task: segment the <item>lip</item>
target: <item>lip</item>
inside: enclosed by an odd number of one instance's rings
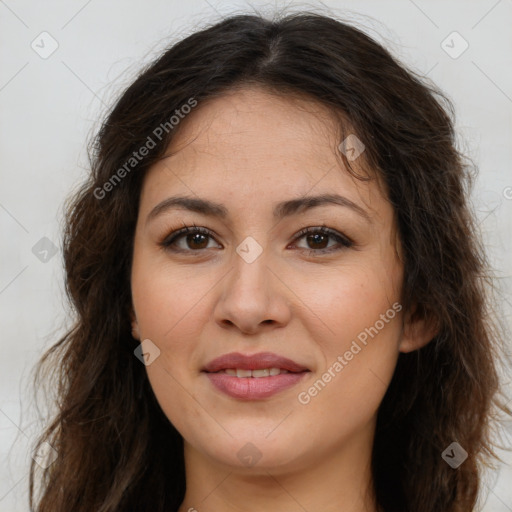
[[[256,370],[274,367],[297,373],[310,370],[292,360],[270,352],[263,352],[251,355],[247,355],[235,352],[218,357],[207,364],[202,371],[212,373],[231,368],[237,368],[247,370]]]
[[[310,370],[289,359],[270,352],[264,352],[247,356],[240,353],[230,353],[217,358],[208,363],[202,371],[217,389],[230,397],[242,400],[255,400],[267,398],[296,385]],[[214,373],[227,369],[258,370],[268,368],[279,368],[291,372],[278,375],[258,378],[250,377],[238,377],[229,375],[225,373]]]

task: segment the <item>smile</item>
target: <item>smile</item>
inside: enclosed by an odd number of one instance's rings
[[[237,353],[226,354],[215,359],[206,365],[202,371],[217,390],[233,398],[244,400],[255,400],[267,398],[292,387],[300,382],[310,370],[296,362],[284,357],[269,352],[257,353],[259,354],[248,355]]]
[[[236,369],[226,369],[215,373],[224,373],[231,376],[235,376],[239,378],[248,378],[246,377],[259,378],[273,376],[275,376],[280,374],[289,373],[288,370],[278,368],[274,367],[275,368],[268,368],[256,370]]]

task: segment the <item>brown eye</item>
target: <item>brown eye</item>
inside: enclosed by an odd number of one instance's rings
[[[317,249],[324,249],[329,240],[329,235],[323,234],[308,234],[306,235],[306,239],[308,243],[313,245],[314,246],[310,248]]]
[[[160,244],[165,248],[171,250],[180,252],[181,251],[185,252],[190,251],[198,251],[209,248],[208,243],[210,239],[213,239],[211,233],[204,228],[197,227],[189,228],[191,227],[186,227],[178,231],[172,233]],[[178,244],[184,239],[184,243]]]
[[[206,248],[208,240],[208,236],[201,233],[196,233],[192,234],[188,234],[184,237],[189,248],[198,249],[202,249]],[[206,240],[206,245],[205,243]]]
[[[334,230],[322,226],[317,228],[307,228],[301,231],[296,239],[296,240],[305,239],[306,241],[307,247],[298,247],[301,249],[312,255],[317,254],[323,254],[350,247],[354,244],[350,239]],[[336,241],[333,245],[329,246],[329,239]]]

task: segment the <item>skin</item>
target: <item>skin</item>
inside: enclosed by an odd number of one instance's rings
[[[356,337],[399,302],[403,274],[393,210],[377,181],[362,182],[350,176],[337,155],[336,125],[328,110],[316,102],[276,95],[254,87],[239,89],[199,105],[181,123],[166,158],[154,165],[144,178],[136,229],[131,279],[133,307],[132,326],[135,338],[151,341],[161,352],[145,369],[161,409],[184,437],[187,491],[179,511],[257,511],[273,509],[282,512],[312,510],[355,512],[375,511],[371,486],[370,463],[377,410],[392,377],[399,353],[419,349],[433,337],[427,327],[398,313],[305,405],[297,397],[313,385],[349,348]],[[268,350],[291,359],[311,370],[298,385],[263,400],[241,401],[216,390],[201,370],[211,359],[234,351],[251,354]],[[366,212],[368,219],[347,206],[323,205],[277,221],[271,215],[276,202],[324,193],[337,193],[351,200]],[[159,203],[173,194],[204,198],[223,204],[229,212],[225,220],[182,209],[169,209],[147,222],[149,212]],[[329,236],[316,241],[296,235],[302,228],[324,225],[355,241],[352,247],[345,247]],[[183,250],[175,253],[159,244],[184,225],[208,228],[213,236],[196,239],[184,235],[174,244]],[[262,253],[249,264],[235,250],[250,235],[262,247]],[[259,460],[251,467],[236,455],[247,442]],[[323,255],[321,248],[339,248]],[[357,170],[360,158],[351,163]]]

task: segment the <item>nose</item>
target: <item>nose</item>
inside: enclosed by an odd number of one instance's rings
[[[236,255],[233,269],[222,282],[214,313],[215,321],[222,327],[226,329],[234,329],[246,334],[257,334],[258,332],[285,326],[290,320],[291,314],[289,297],[291,293],[277,270],[278,266],[269,262],[264,251],[256,260],[249,263],[242,258]]]

